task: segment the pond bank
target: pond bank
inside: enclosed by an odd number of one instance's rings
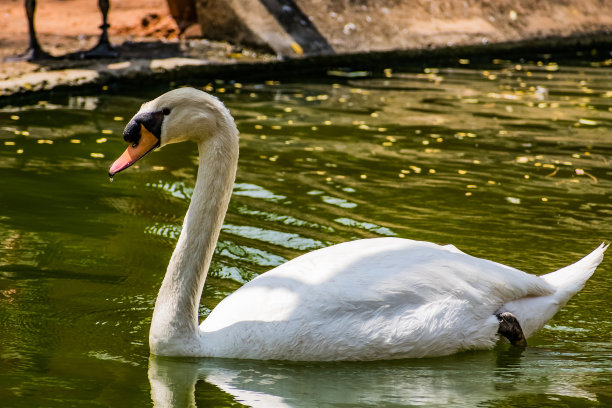
[[[233,46],[226,43],[201,40],[126,42],[118,47],[122,57],[112,60],[53,60],[36,63],[37,67],[21,74],[19,70],[19,62],[4,62],[0,67],[0,105],[21,98],[68,91],[75,88],[106,89],[110,86],[139,86],[152,83],[195,80],[202,82],[218,79],[272,79],[293,78],[297,75],[327,75],[331,69],[336,76],[351,75],[342,69],[380,71],[398,66],[420,66],[465,64],[469,60],[489,63],[493,58],[512,59],[567,59],[578,58],[586,60],[605,61],[611,59],[612,34],[603,34],[596,36],[543,39],[496,44],[395,51],[285,58]]]

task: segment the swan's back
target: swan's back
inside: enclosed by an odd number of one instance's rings
[[[215,344],[216,356],[305,360],[370,359],[412,357],[449,354],[462,349],[490,347],[495,342],[498,322],[494,314],[506,302],[528,296],[550,295],[552,287],[542,279],[503,265],[464,254],[453,247],[395,238],[375,238],[344,243],[308,253],[259,276],[222,301],[201,326],[211,342],[223,337],[223,344]]]

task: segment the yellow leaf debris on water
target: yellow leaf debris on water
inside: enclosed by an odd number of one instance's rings
[[[422,170],[421,168],[417,166],[412,165],[408,167],[410,168],[410,169],[417,174],[420,174]]]
[[[559,69],[559,65],[552,62],[545,66],[545,70],[548,71],[552,71],[552,72],[560,70]]]
[[[11,115],[10,118],[12,120],[19,120],[20,118],[20,116],[16,115]]]
[[[100,138],[96,140],[96,143],[100,144],[103,143],[107,142],[107,138]]]
[[[93,158],[104,158],[104,154],[100,153],[90,153],[90,156]]]
[[[44,139],[40,139],[36,142],[39,144],[53,144],[53,141],[52,140]]]
[[[579,119],[578,123],[583,125],[594,126],[595,126],[599,123],[596,121],[583,118],[582,118],[580,119]]]
[[[113,134],[113,131],[109,129],[102,129],[101,132],[103,134],[109,134],[107,135]]]

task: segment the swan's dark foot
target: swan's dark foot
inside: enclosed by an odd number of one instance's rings
[[[522,329],[517,318],[512,313],[508,312],[503,312],[505,313],[495,314],[499,321],[499,325],[498,334],[502,335],[508,339],[512,345],[520,347],[527,347],[527,342]]]

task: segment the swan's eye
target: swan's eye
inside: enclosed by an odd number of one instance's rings
[[[168,115],[169,115],[171,111],[170,108],[166,108],[168,107],[162,109],[162,113],[167,116]]]

